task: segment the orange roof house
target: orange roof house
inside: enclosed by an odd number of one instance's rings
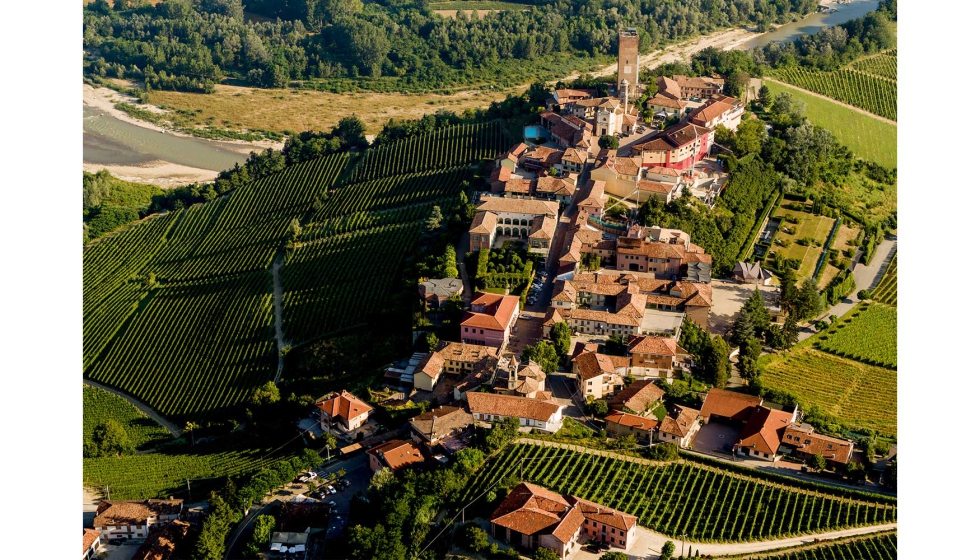
[[[408,466],[425,462],[420,449],[414,442],[403,440],[393,440],[371,448],[367,452],[371,469],[374,473],[385,466],[394,472]]]
[[[510,334],[510,329],[516,320],[518,314],[520,299],[516,296],[487,293],[476,293],[471,303],[471,311],[465,313],[460,325],[461,338],[463,342],[470,344],[480,344],[499,348],[505,346]]]
[[[646,413],[657,403],[663,398],[665,392],[660,388],[651,380],[643,380],[634,382],[615,395],[609,402],[610,407],[615,410],[619,410],[628,412],[632,411],[638,414],[642,415]]]
[[[321,411],[321,427],[327,431],[331,426],[340,428],[345,431],[350,431],[362,426],[373,411],[372,407],[344,389],[342,391],[316,403],[317,408]]]
[[[781,439],[785,430],[795,420],[795,414],[759,406],[754,408],[747,423],[734,446],[739,451],[753,457],[775,460]]]
[[[562,495],[529,483],[521,483],[516,486],[490,516],[493,537],[526,550],[531,550],[540,547],[552,549],[563,559],[569,557],[572,552],[572,545],[582,537],[594,538],[621,549],[628,549],[635,542],[637,518],[601,505],[572,496]]]
[[[727,420],[748,421],[752,415],[756,407],[762,405],[763,401],[761,397],[715,388],[708,391],[701,409],[700,415],[704,422],[708,423],[711,419],[716,418]]]

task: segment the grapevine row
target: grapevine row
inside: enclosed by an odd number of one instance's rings
[[[843,68],[832,72],[813,71],[800,68],[776,70],[773,75],[775,78],[862,109],[891,120],[897,120],[897,82],[888,79],[847,68]]]

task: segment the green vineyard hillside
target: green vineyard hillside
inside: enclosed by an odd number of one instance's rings
[[[897,81],[880,76],[848,68],[844,68],[830,72],[816,71],[799,68],[786,68],[773,71],[771,77],[865,110],[890,120],[897,121]]]
[[[458,125],[358,153],[336,154],[289,166],[281,171],[246,184],[215,200],[147,219],[89,245],[84,251],[84,321],[83,364],[85,376],[120,389],[176,420],[194,420],[228,413],[247,399],[254,389],[275,376],[278,363],[272,266],[278,255],[282,258],[284,340],[296,345],[372,321],[378,313],[397,312],[390,299],[401,269],[420,236],[424,222],[436,204],[452,210],[466,199],[474,163],[497,155],[509,145],[505,130],[496,122]]]
[[[655,464],[638,463],[623,457],[587,453],[548,446],[516,444],[510,446],[474,475],[464,501],[478,495],[490,486],[509,480],[522,480],[565,494],[569,494],[637,516],[641,525],[672,537],[686,536],[689,541],[750,541],[827,531],[849,527],[895,522],[897,510],[892,500],[842,491],[821,492],[743,475],[686,461]]]

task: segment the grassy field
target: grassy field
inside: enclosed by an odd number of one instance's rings
[[[472,108],[483,108],[517,90],[473,91],[462,91],[447,95],[435,94],[366,93],[346,94],[294,89],[263,89],[222,85],[218,85],[215,93],[207,94],[154,90],[150,93],[149,103],[172,110],[171,117],[182,126],[210,126],[218,128],[284,131],[329,130],[344,116],[355,114],[366,124],[367,134],[377,134],[390,119],[414,119],[442,108],[457,112]]]
[[[126,400],[102,389],[83,385],[83,437],[85,441],[89,439],[96,426],[110,419],[118,421],[125,429],[130,440],[137,449],[148,447],[172,439],[167,430],[145,415]]]
[[[833,227],[834,219],[826,217],[789,209],[789,202],[784,202],[778,209],[773,212],[773,217],[781,217],[788,216],[795,217],[800,223],[793,224],[784,219],[781,229],[774,238],[772,250],[788,259],[799,259],[803,262],[796,273],[800,279],[811,277],[815,271],[817,263],[822,252],[822,248]],[[817,239],[818,244],[805,246],[797,242],[805,238]],[[786,228],[795,228],[795,234],[787,233]],[[784,242],[786,246],[779,246],[778,242]]]
[[[897,368],[897,311],[895,307],[873,304],[862,304],[832,326],[828,332],[816,334],[817,341],[814,346],[827,352],[873,365],[893,368]]]
[[[877,120],[821,98],[798,91],[770,81],[765,81],[774,96],[783,92],[787,92],[806,103],[806,116],[814,124],[828,129],[858,157],[889,167],[897,167],[897,126]]]
[[[818,493],[790,482],[776,482],[684,460],[653,465],[633,462],[613,453],[602,456],[552,447],[517,443],[510,446],[482,467],[471,480],[464,501],[477,496],[492,485],[521,480],[607,506],[637,516],[640,525],[676,538],[683,535],[689,542],[729,542],[763,540],[786,536],[821,532],[837,528],[892,522],[898,512],[892,502],[884,497],[872,499],[846,490]],[[506,492],[498,488],[494,500],[501,500]]]
[[[429,8],[438,11],[450,10],[454,11],[461,10],[467,11],[474,10],[491,10],[495,11],[510,10],[522,10],[531,8],[532,4],[526,4],[514,2],[488,1],[477,1],[459,1],[437,2],[429,3]]]

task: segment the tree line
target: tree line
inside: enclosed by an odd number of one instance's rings
[[[357,0],[259,0],[243,4],[242,0],[165,0],[152,7],[146,2],[96,0],[84,8],[84,47],[90,55],[86,68],[94,75],[142,80],[147,87],[210,92],[219,81],[229,77],[258,87],[284,87],[292,80],[387,79],[361,85],[419,90],[485,81],[500,82],[515,72],[531,73],[554,71],[553,62],[567,55],[596,57],[616,54],[619,28],[637,27],[641,50],[732,26],[783,22],[816,10],[817,0],[679,0],[673,2],[609,0],[573,0],[537,1],[526,10],[506,10],[475,19],[462,12],[455,20],[434,14],[425,0],[390,0],[370,4]],[[265,18],[246,17],[246,11]]]

